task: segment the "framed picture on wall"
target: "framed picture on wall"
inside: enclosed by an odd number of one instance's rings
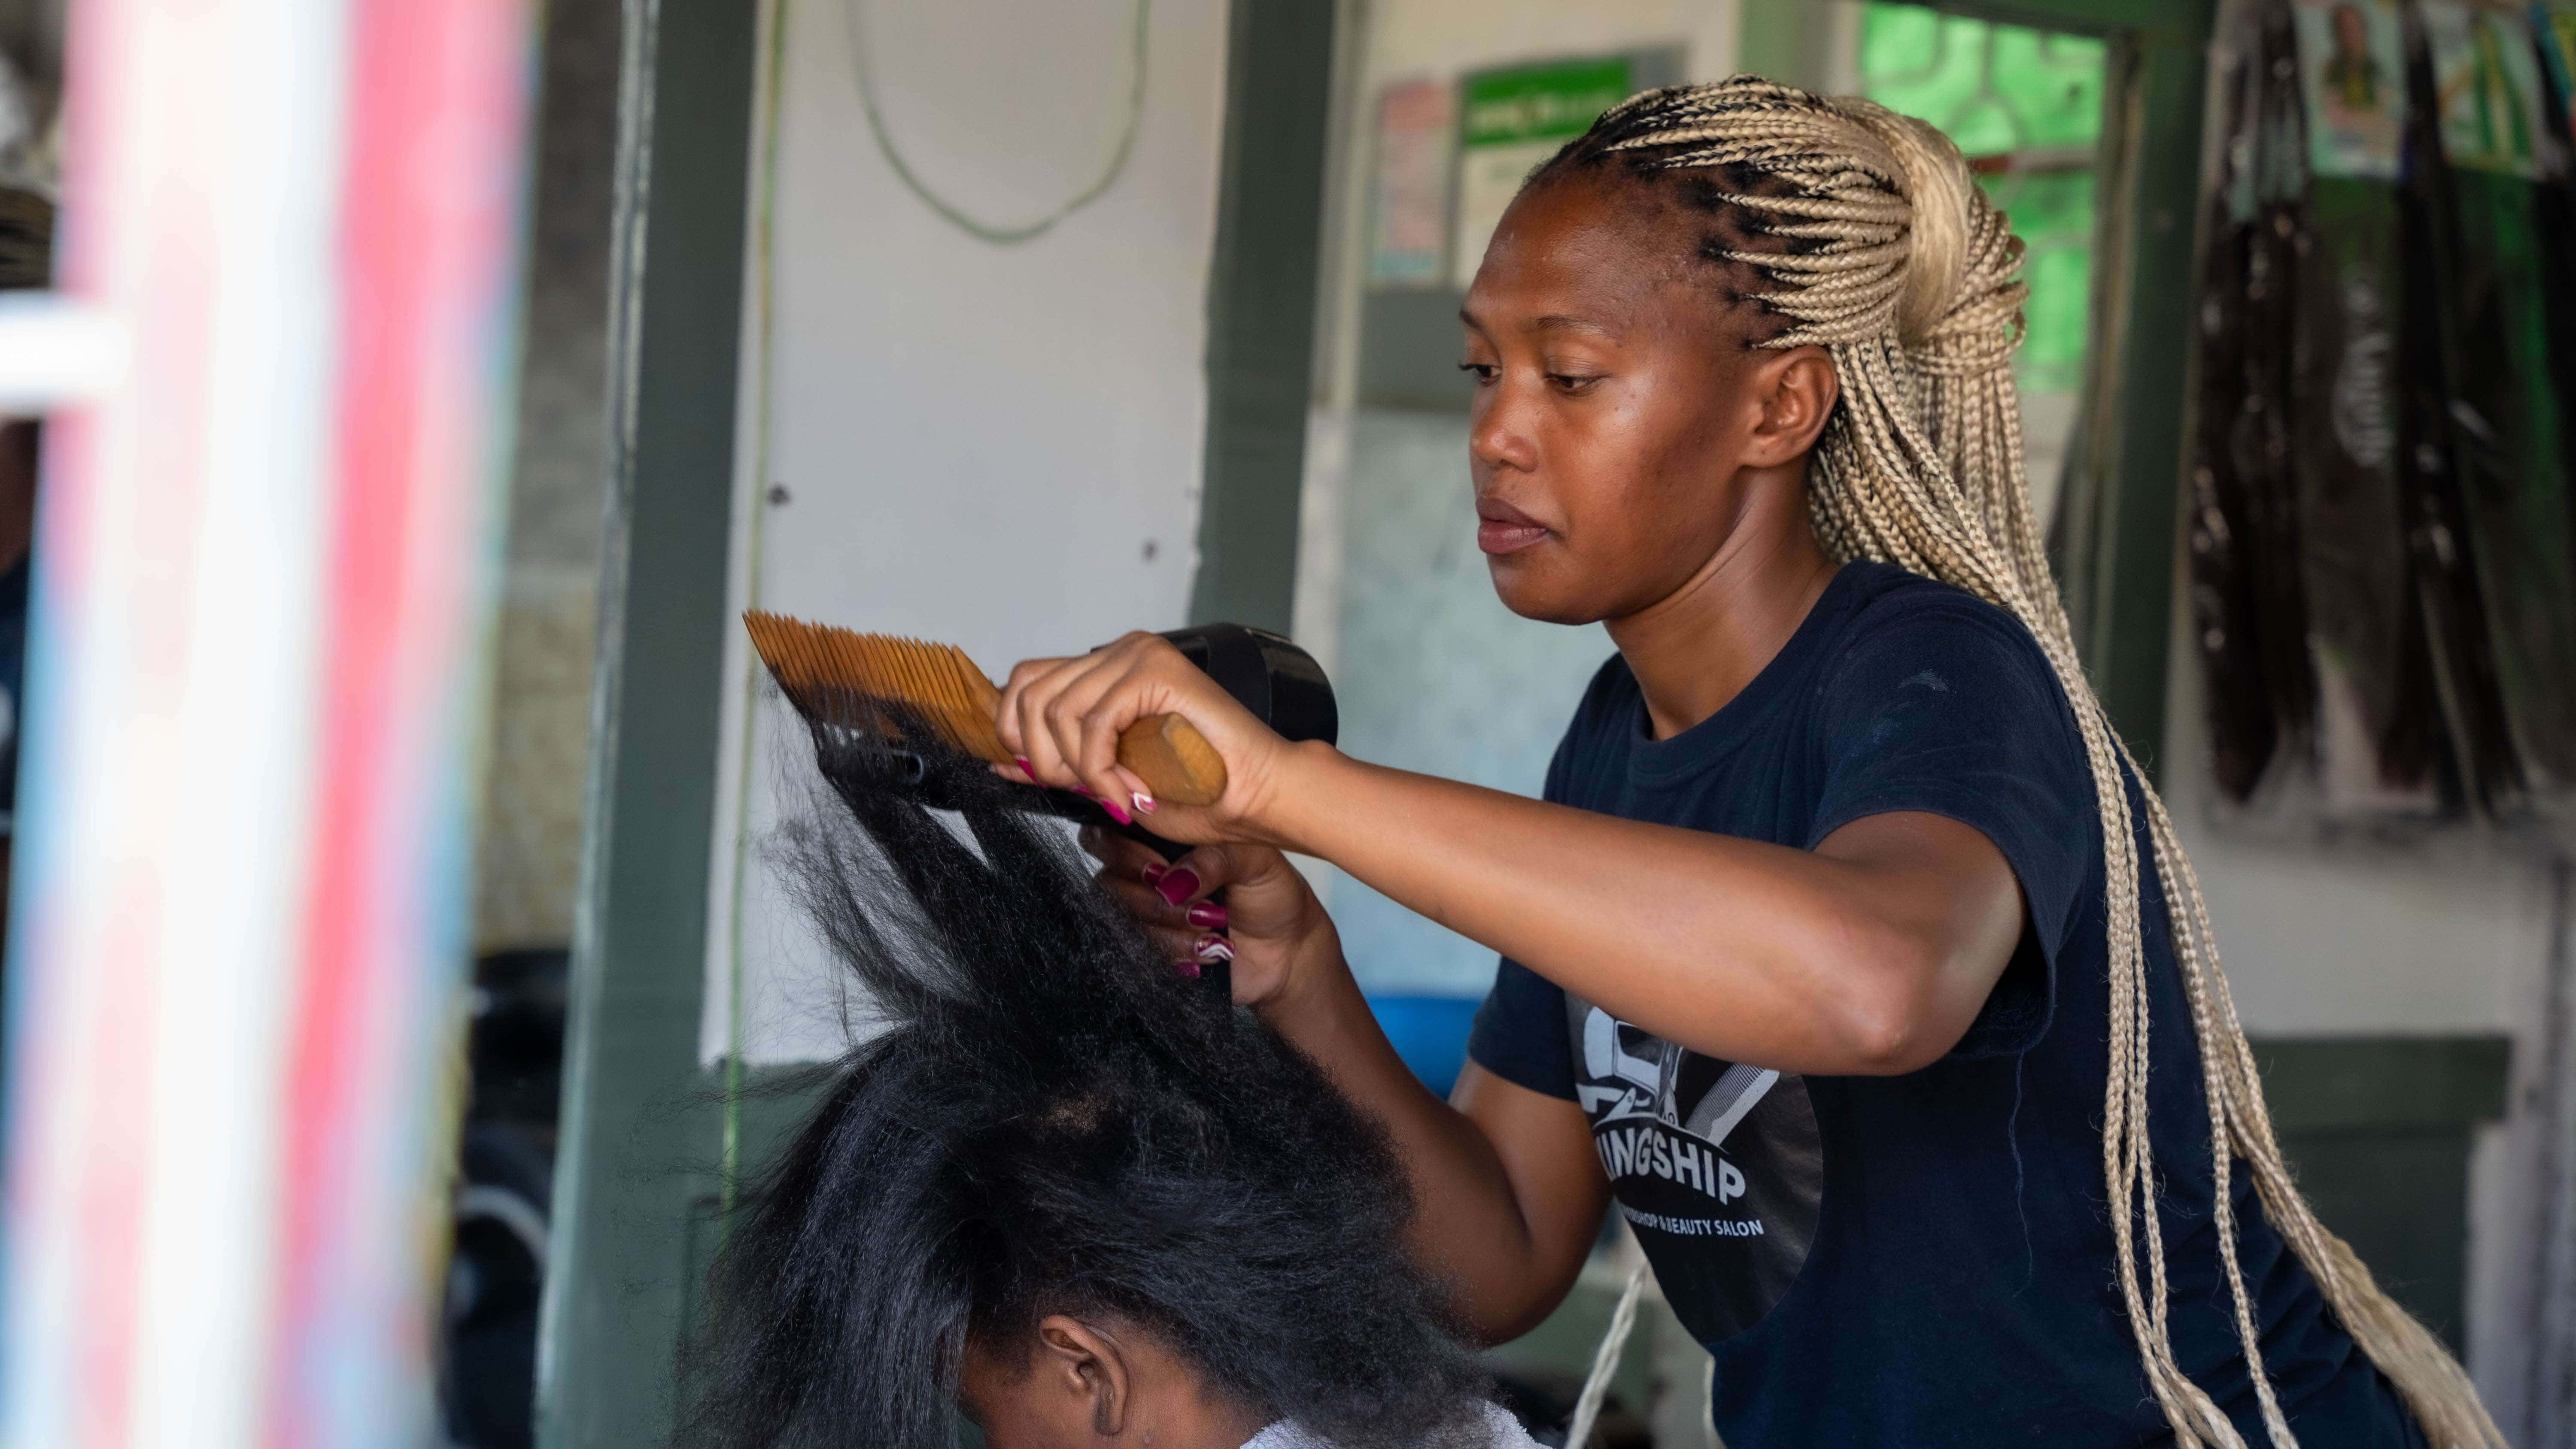
[[[1380,91],[1377,105],[1367,283],[1372,289],[1438,287],[1444,279],[1448,255],[1451,169],[1456,132],[1454,87],[1434,78],[1415,78],[1390,83]]]

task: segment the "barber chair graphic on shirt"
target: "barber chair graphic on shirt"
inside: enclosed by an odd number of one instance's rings
[[[1715,1147],[1779,1080],[1779,1071],[1728,1063],[1685,1115],[1679,1107],[1681,1069],[1691,1052],[1593,1008],[1585,1020],[1583,1038],[1585,1072],[1595,1080],[1615,1080],[1623,1086],[1582,1085],[1577,1089],[1587,1114],[1609,1108],[1594,1120],[1597,1126],[1638,1117],[1649,1117]],[[1632,1047],[1652,1054],[1640,1056]]]

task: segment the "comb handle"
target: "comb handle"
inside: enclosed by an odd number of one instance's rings
[[[1176,713],[1142,716],[1122,730],[1117,753],[1118,763],[1145,782],[1156,798],[1194,806],[1211,805],[1221,798],[1227,783],[1227,770],[1221,755],[1189,721]]]

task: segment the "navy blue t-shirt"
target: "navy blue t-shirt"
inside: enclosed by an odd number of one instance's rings
[[[2094,787],[2072,713],[2039,647],[2011,616],[1958,590],[1876,563],[1845,565],[1781,653],[1720,712],[1670,740],[1652,740],[1636,680],[1616,656],[1595,677],[1549,769],[1546,799],[1599,812],[1809,849],[1852,820],[1904,810],[1965,822],[1991,840],[2017,874],[2029,912],[2021,947],[1958,1048],[1932,1066],[1898,1078],[1802,1077],[1694,1054],[1607,1014],[1508,959],[1476,1020],[1469,1054],[1490,1073],[1582,1106],[1617,1200],[1682,1323],[1715,1355],[1715,1419],[1730,1449],[1799,1445],[2131,1445],[2167,1442],[2167,1425],[2147,1389],[2115,1276],[2100,1144],[2109,1040],[2104,864]],[[2158,1162],[2174,1353],[2256,1445],[2264,1442],[2212,1230],[2212,1166],[2201,1073],[2151,866],[2143,883],[2151,989],[2149,1123]],[[2418,1443],[2390,1391],[2325,1308],[2313,1280],[2268,1224],[2240,1167],[2233,1200],[2267,1362],[2285,1411],[2305,1444],[2360,1449]]]

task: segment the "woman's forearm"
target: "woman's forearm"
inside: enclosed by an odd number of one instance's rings
[[[1491,1342],[1518,1335],[1554,1306],[1579,1270],[1605,1190],[1588,1182],[1592,1167],[1588,1133],[1574,1117],[1565,1142],[1526,1144],[1540,1154],[1580,1155],[1542,1175],[1555,1181],[1516,1185],[1484,1128],[1425,1089],[1386,1038],[1340,957],[1339,941],[1328,928],[1310,947],[1335,957],[1295,972],[1299,986],[1261,1007],[1266,1020],[1322,1066],[1341,1091],[1384,1125],[1412,1181],[1416,1206],[1412,1232],[1416,1253],[1458,1289],[1470,1327]],[[1573,1173],[1587,1176],[1583,1184],[1566,1181]]]
[[[2019,900],[2002,863],[2009,911],[1999,914],[1993,899],[1968,899],[1916,865],[1918,850],[1848,859],[1679,828],[1645,824],[1354,761],[1322,746],[1297,746],[1260,821],[1282,846],[1324,858],[1406,907],[1510,956],[1614,1014],[1706,1054],[1805,1072],[1906,1071],[1941,1053],[1965,1028],[2019,934]]]
[[[1161,822],[1183,840],[1252,839],[1326,858],[1403,905],[1501,951],[1623,1018],[1701,1053],[1809,1074],[1901,1073],[1935,1060],[1964,1033],[2011,957],[2024,917],[2018,882],[1998,849],[1974,828],[1930,814],[1897,812],[1851,821],[1809,851],[1563,807],[1352,761],[1325,744],[1284,742],[1162,640],[1138,634],[1079,659],[1023,662],[997,708],[997,729],[1033,778],[1154,809],[1139,780],[1118,764],[1118,741],[1132,722],[1153,711],[1183,713],[1228,763],[1229,784],[1206,810],[1174,800]]]

